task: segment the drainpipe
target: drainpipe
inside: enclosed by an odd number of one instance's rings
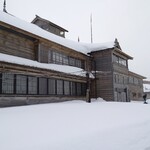
[[[87,72],[86,75],[87,84],[86,95],[86,102],[91,103],[90,90],[90,83],[89,72]]]

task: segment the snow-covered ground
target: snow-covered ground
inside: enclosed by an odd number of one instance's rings
[[[57,103],[37,105],[16,107],[4,108],[0,108],[0,149],[3,150],[150,150],[150,104],[143,104],[143,102],[120,103],[118,102],[105,102],[99,100],[98,102],[94,101],[91,103],[87,103],[83,101],[77,101]]]

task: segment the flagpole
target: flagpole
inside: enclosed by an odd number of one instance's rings
[[[91,34],[91,43],[93,43],[93,35],[92,31],[93,33],[92,28],[92,13],[90,17],[90,22]]]

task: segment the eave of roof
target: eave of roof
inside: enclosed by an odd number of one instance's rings
[[[134,60],[132,59],[134,58],[129,55],[125,53],[117,48],[114,49],[114,50],[122,55],[123,55],[129,59]]]
[[[144,79],[145,79],[147,78],[143,76],[131,71],[129,71],[129,75],[138,77]]]

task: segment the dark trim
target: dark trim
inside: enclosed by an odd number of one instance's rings
[[[16,94],[16,76],[18,75],[14,74],[14,94]]]
[[[28,89],[29,91],[28,83],[29,85],[28,81],[29,82],[28,76],[29,77],[28,75],[26,81],[27,82],[26,85],[26,92],[27,96],[29,94],[28,91],[29,93]]]
[[[39,78],[37,78],[37,95],[39,95]]]

